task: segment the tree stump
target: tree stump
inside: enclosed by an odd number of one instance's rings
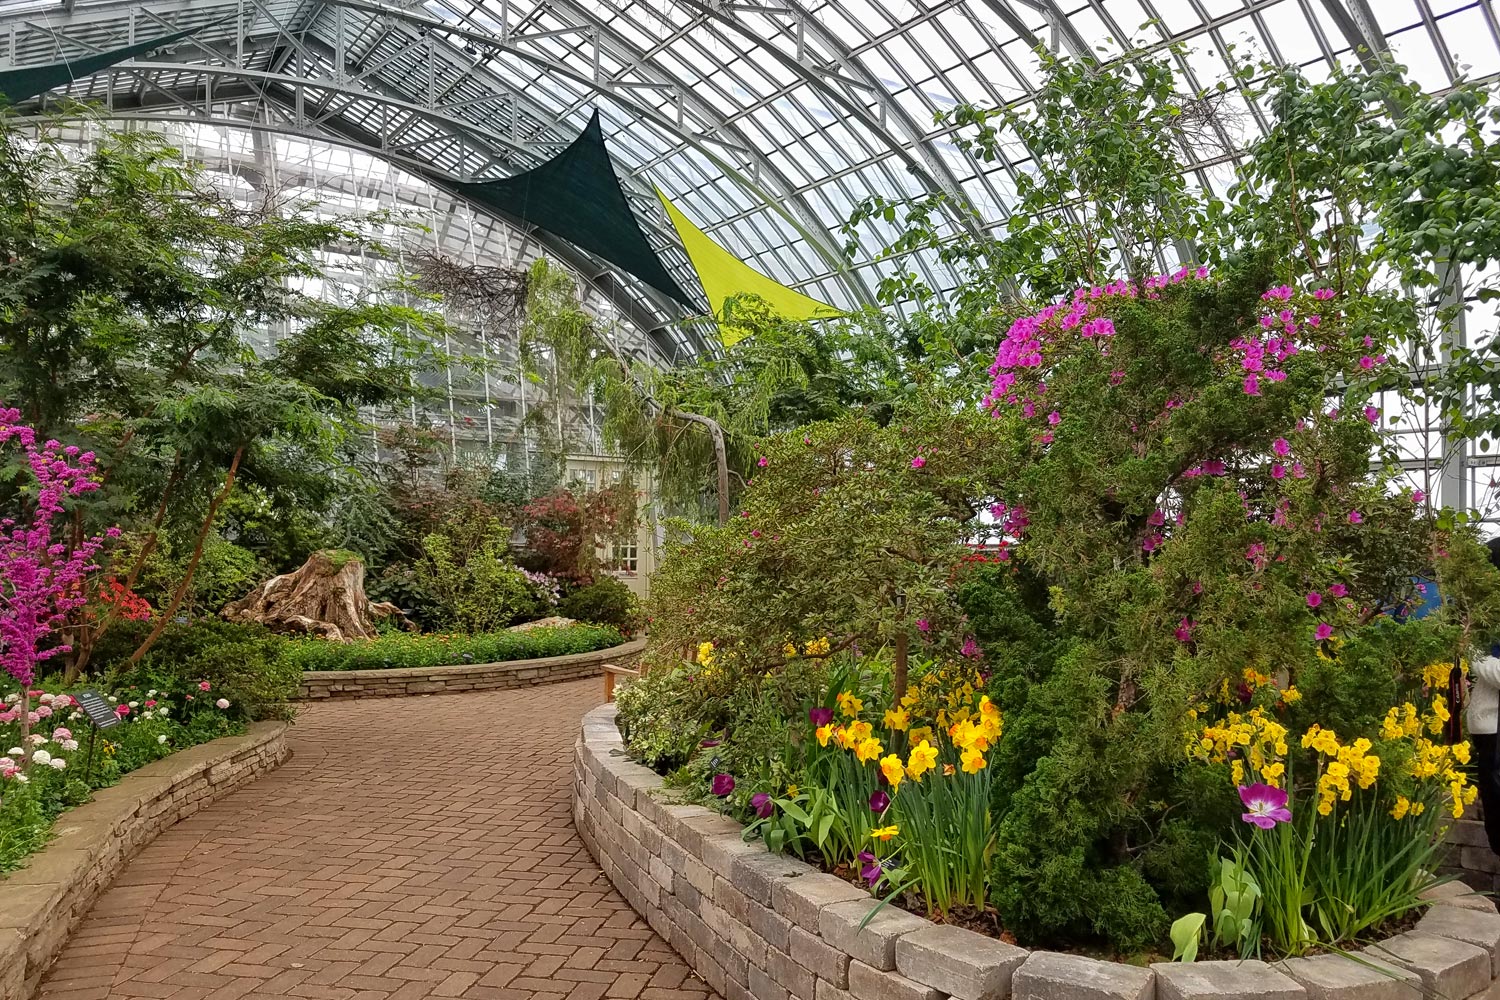
[[[371,638],[376,635],[375,620],[395,616],[404,623],[404,616],[397,608],[368,601],[364,587],[364,567],[362,561],[351,553],[336,551],[320,551],[312,554],[302,567],[291,573],[277,576],[259,585],[244,597],[226,606],[220,614],[229,621],[258,623],[283,634],[320,636],[334,641]]]

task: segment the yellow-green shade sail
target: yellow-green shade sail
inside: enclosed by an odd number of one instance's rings
[[[752,268],[710,238],[681,212],[658,188],[657,194],[697,273],[714,315],[722,320],[725,301],[737,295],[753,295],[763,300],[770,309],[785,319],[806,320],[842,315],[839,310],[779,283]],[[720,322],[721,334],[727,347],[746,336],[744,328]]]

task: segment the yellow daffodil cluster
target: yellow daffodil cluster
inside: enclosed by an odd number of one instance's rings
[[[1414,741],[1414,753],[1411,763],[1411,775],[1419,782],[1441,782],[1446,788],[1453,819],[1461,818],[1466,806],[1473,804],[1478,792],[1478,787],[1468,784],[1468,774],[1458,769],[1458,765],[1468,764],[1470,757],[1470,747],[1467,741],[1451,746],[1433,742],[1419,735]],[[1413,815],[1420,815],[1420,803],[1415,803]]]
[[[1279,788],[1285,776],[1285,758],[1288,751],[1286,728],[1257,707],[1245,713],[1230,713],[1223,719],[1203,727],[1189,742],[1187,749],[1189,757],[1219,763],[1230,760],[1233,780],[1236,785],[1245,784],[1247,762],[1254,775],[1251,779]]]
[[[897,707],[905,711],[908,726],[914,719],[924,724],[932,723],[939,731],[945,730],[954,723],[968,717],[972,713],[976,694],[982,685],[977,668],[966,662],[944,664],[927,672],[914,681]]]
[[[1320,815],[1330,815],[1335,801],[1348,801],[1352,795],[1351,781],[1363,790],[1371,787],[1379,776],[1382,759],[1368,752],[1374,747],[1370,740],[1361,737],[1346,745],[1340,744],[1334,731],[1315,724],[1302,737],[1302,746],[1316,751],[1320,756],[1330,758],[1320,768],[1317,788],[1319,799],[1317,808]]]
[[[814,640],[809,640],[803,646],[801,654],[809,658],[820,658],[827,657],[831,651],[831,644],[828,638],[824,636]],[[789,639],[784,643],[783,650],[786,657],[791,658],[798,655],[798,645]]]
[[[1428,687],[1434,689],[1443,689],[1447,687],[1454,665],[1451,661],[1431,664],[1424,668],[1423,675],[1424,684]],[[1465,675],[1468,671],[1469,664],[1467,659],[1460,659],[1459,668]]]
[[[696,661],[699,665],[707,667],[712,666],[715,661],[715,657],[714,653],[715,649],[714,643],[710,641],[706,641],[699,644],[696,654]]]
[[[848,690],[837,695],[837,700],[841,713],[848,718],[855,718],[863,709],[863,701]]]

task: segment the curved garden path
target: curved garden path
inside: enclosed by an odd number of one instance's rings
[[[599,702],[599,682],[592,680],[533,688],[460,695],[316,704],[303,710],[289,737],[295,755],[276,771],[169,829],[141,852],[96,904],[52,969],[39,995],[51,1000],[141,997],[187,1000],[286,997],[314,1000],[416,1000],[429,996],[483,1000],[708,1000],[712,993],[612,889],[576,834],[569,814],[573,747],[582,713]]]

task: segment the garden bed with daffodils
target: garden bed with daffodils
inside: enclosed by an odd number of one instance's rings
[[[1500,918],[1492,901],[1454,882],[1435,882],[1418,892],[1424,913],[1410,929],[1352,950],[1267,961],[1254,958],[1127,964],[1074,953],[1033,949],[881,902],[877,894],[802,859],[768,850],[766,838],[713,808],[681,802],[654,771],[628,759],[613,704],[587,714],[575,752],[574,820],[586,844],[616,888],[716,991],[725,996],[806,1000],[831,997],[984,1000],[1186,1000],[1274,998],[1289,1000],[1415,1000],[1419,997],[1487,998],[1500,976]],[[986,771],[965,753],[987,753],[968,735],[968,750],[944,741],[943,750],[916,748],[916,777],[906,761],[896,803],[914,787],[947,778],[948,787],[932,796],[959,796]],[[887,816],[892,804],[872,793],[881,809],[872,822],[873,844],[894,843],[883,832],[910,821],[916,810]],[[1277,821],[1285,803],[1275,798],[1247,805],[1246,819]],[[999,726],[982,707],[973,728],[980,733]],[[865,874],[878,880],[879,857],[869,850]],[[830,734],[827,742],[856,763],[859,749],[837,749],[838,737]],[[830,725],[821,711],[808,721],[816,730]],[[735,791],[725,779],[717,789],[728,797]]]

